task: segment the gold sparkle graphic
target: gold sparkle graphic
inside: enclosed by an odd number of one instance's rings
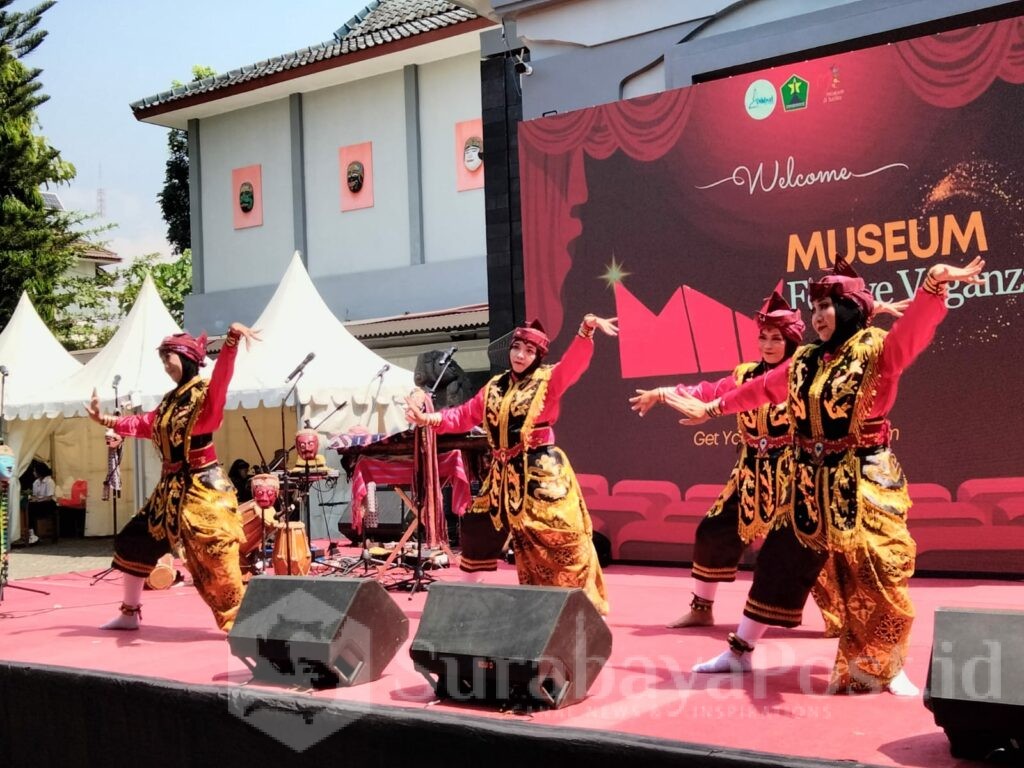
[[[623,269],[623,264],[619,263],[613,254],[610,264],[606,266],[606,271],[598,278],[605,281],[608,288],[613,290],[615,285],[623,281],[623,279],[631,274]]]

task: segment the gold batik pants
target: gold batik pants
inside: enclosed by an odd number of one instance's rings
[[[832,551],[813,591],[815,599],[826,618],[826,629],[840,638],[830,683],[830,692],[882,690],[901,672],[906,655],[915,612],[909,595],[909,580],[914,571],[916,546],[908,531],[904,513],[887,509],[871,502],[874,489],[869,485],[861,491],[861,525],[855,540],[841,551]]]
[[[113,567],[126,573],[143,578],[147,578],[160,557],[176,547],[180,548],[184,561],[203,600],[210,607],[219,628],[226,632],[232,628],[244,591],[240,568],[239,547],[243,537],[235,493],[221,467],[215,466],[197,472],[190,477],[186,489],[180,476],[164,476],[141,511],[128,522],[116,536]]]
[[[592,523],[574,472],[564,452],[553,445],[529,450],[526,462],[526,497],[523,512],[509,520],[515,552],[518,577],[521,584],[539,585],[582,589],[601,615],[607,615],[609,608],[603,575],[592,540]]]

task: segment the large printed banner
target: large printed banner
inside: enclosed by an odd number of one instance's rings
[[[980,253],[987,261],[985,286],[954,288],[948,298],[949,314],[930,347],[903,377],[893,420],[897,435],[894,446],[912,484],[931,483],[937,499],[959,500],[983,478],[1017,478],[1024,497],[1024,409],[1021,405],[1024,271],[1024,19],[1010,20],[786,66],[521,124],[520,146],[527,311],[544,322],[562,352],[585,311],[620,317],[620,339],[599,338],[593,366],[564,402],[558,435],[579,472],[607,480],[610,495],[621,480],[669,481],[684,495],[693,486],[724,483],[736,456],[736,422],[723,418],[696,429],[681,426],[665,407],[639,420],[626,403],[633,389],[723,377],[740,361],[757,359],[754,313],[780,280],[787,299],[807,310],[807,280],[830,268],[837,254],[851,261],[880,299],[911,297],[931,263],[964,263]],[[989,504],[984,525],[1013,514]],[[984,487],[993,493],[1017,487],[1009,480]]]

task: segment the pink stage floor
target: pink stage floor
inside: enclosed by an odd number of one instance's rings
[[[723,650],[725,634],[736,626],[751,575],[721,588],[715,611],[721,626],[706,631],[667,630],[663,625],[683,611],[689,598],[687,572],[680,569],[615,565],[606,570],[612,608],[608,623],[614,635],[613,652],[585,701],[562,709],[525,716],[451,703],[434,703],[433,710],[471,717],[508,718],[554,726],[567,726],[788,755],[886,765],[943,767],[963,764],[949,756],[947,739],[919,698],[903,699],[889,695],[825,696],[836,641],[821,637],[822,621],[812,605],[805,610],[806,625],[796,630],[769,632],[754,654],[755,673],[745,676],[691,674],[691,665]],[[188,586],[144,594],[144,629],[130,633],[102,632],[95,627],[114,614],[121,589],[118,576],[91,586],[91,573],[72,573],[16,583],[50,591],[48,596],[9,588],[0,607],[0,660],[139,675],[194,684],[237,685],[250,681],[246,667],[232,655],[194,589]],[[1020,582],[918,579],[911,586],[918,613],[908,666],[911,679],[923,689],[932,639],[933,613],[937,607],[1014,608],[1024,603],[1024,586]],[[308,693],[310,697],[425,709],[434,699],[431,687],[414,669],[405,645],[390,663],[381,679],[365,685]],[[410,618],[410,638],[414,636],[427,596],[393,592],[392,596]],[[489,582],[504,585],[515,583],[514,568],[505,565]],[[439,571],[441,580],[457,578],[455,572]]]

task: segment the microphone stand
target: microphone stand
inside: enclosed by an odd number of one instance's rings
[[[303,375],[301,366],[290,389],[282,400],[280,414],[282,447],[283,451],[283,458],[282,509],[287,563],[287,575],[292,575],[292,545],[290,531],[291,502],[288,466],[288,455],[291,450],[286,442],[285,421],[285,406],[294,391],[296,398],[295,409],[298,414],[299,398],[297,391],[297,386]]]
[[[414,454],[412,487],[414,507],[416,511],[416,560],[412,576],[393,585],[397,589],[409,589],[410,601],[418,590],[426,591],[436,578],[424,570],[422,557],[424,526],[422,503],[428,492],[422,467],[423,457],[422,443],[425,439],[423,432],[428,427],[416,427],[414,431]],[[428,393],[431,403],[433,403],[437,389],[452,360],[452,354],[446,354],[443,359],[444,363]],[[419,460],[415,459],[418,454]]]
[[[115,451],[115,457],[112,466],[108,466],[108,473],[107,478],[108,484],[114,473],[119,471],[123,447],[123,442]],[[120,490],[115,490],[111,487],[110,493],[111,497],[113,522],[113,529],[116,536],[118,530],[117,519],[117,499],[120,493]],[[118,384],[121,377],[117,376],[112,384],[114,392],[114,407],[115,415],[119,415],[120,411],[119,402]],[[92,586],[104,579],[115,570],[112,566],[96,574],[90,584]]]

